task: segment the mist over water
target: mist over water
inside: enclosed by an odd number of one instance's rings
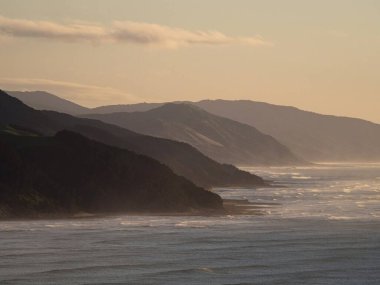
[[[379,284],[380,276],[380,164],[325,164],[316,166],[302,167],[244,168],[274,182],[277,187],[252,189],[214,189],[227,199],[246,199],[255,203],[260,215],[237,215],[208,217],[198,216],[119,216],[89,219],[21,221],[0,221],[0,284],[293,284]]]
[[[273,201],[281,203],[281,207],[271,210],[271,217],[278,215],[284,218],[311,218],[337,220],[380,220],[380,164],[336,164],[330,163],[316,166],[302,167],[244,168],[245,170],[253,172],[269,180],[274,181],[274,184],[287,186],[284,188],[259,189],[254,193],[250,192],[246,193],[247,197],[260,201]],[[239,191],[239,195],[244,195],[243,191]]]

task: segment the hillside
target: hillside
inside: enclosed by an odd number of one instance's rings
[[[10,96],[4,92],[0,92],[0,123],[16,125],[32,129],[46,135],[53,135],[57,132],[64,129],[77,132],[87,137],[104,143],[133,151],[137,153],[146,155],[155,159],[168,166],[177,174],[186,177],[197,185],[207,188],[221,186],[243,186],[264,185],[264,181],[259,177],[240,170],[230,165],[224,165],[216,162],[207,157],[188,144],[148,136],[139,134],[120,127],[94,120],[74,117],[66,114],[49,111],[41,111],[35,110],[27,106],[17,99]]]
[[[283,106],[245,100],[230,101],[226,100],[206,100],[192,103],[210,113],[255,127],[261,132],[271,136],[290,149],[296,156],[301,157],[309,161],[342,161],[380,161],[380,125],[360,119],[319,114],[298,109],[293,107]],[[95,113],[104,114],[118,112],[126,112],[147,111],[163,105],[165,103],[139,103],[141,104],[104,106],[89,110],[89,113]]]
[[[102,106],[90,109],[87,113],[96,114],[104,114],[122,112],[129,112],[142,111],[140,112],[151,110],[151,109],[159,107],[167,103],[138,103],[136,104],[131,104],[127,105],[123,104],[117,105],[112,105]]]
[[[255,127],[265,133],[271,135],[290,148],[293,152],[310,161],[380,161],[380,125],[359,119],[319,114],[305,111],[292,107],[280,106],[264,103],[243,100],[239,101],[211,100],[205,100],[195,104],[211,113],[238,121]]]
[[[169,168],[150,158],[125,150],[105,145],[88,139],[78,134],[67,131],[61,131],[52,137],[40,136],[32,132],[7,126],[0,129],[0,217],[27,217],[48,214],[74,214],[82,212],[94,213],[131,212],[175,212],[206,211],[222,211],[222,201],[219,196],[196,186],[185,178],[175,175]]]
[[[272,137],[264,134],[251,126],[239,123],[229,119],[213,115],[195,106],[188,104],[178,104],[170,103],[163,106],[144,112],[126,112],[106,114],[95,114],[85,115],[86,117],[101,120],[105,122],[117,125],[140,133],[184,142],[190,144],[206,155],[219,162],[243,165],[276,165],[299,164],[303,162],[294,155],[284,146],[279,143]]]
[[[294,107],[277,105],[247,100],[206,100],[191,103],[215,115],[231,119],[235,121],[255,127],[260,131],[273,137],[291,150],[294,154],[307,160],[315,162],[328,161],[335,161],[340,162],[355,161],[360,162],[367,161],[380,162],[380,125],[361,119],[320,114],[298,109]],[[132,112],[152,110],[163,104],[145,103],[143,104],[121,105],[116,106],[112,105],[99,108],[103,113],[112,113],[116,110]]]
[[[35,109],[40,110],[50,110],[69,114],[74,115],[87,113],[90,109],[87,108],[74,103],[47,92],[41,91],[24,91],[26,92],[18,91],[7,91],[8,94],[20,100],[25,104]]]

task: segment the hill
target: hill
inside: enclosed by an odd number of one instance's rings
[[[117,105],[112,105],[102,106],[90,109],[88,112],[82,114],[92,113],[90,114],[104,114],[122,112],[129,112],[142,111],[140,112],[151,110],[151,109],[159,107],[167,103],[138,103],[136,104],[131,104],[127,105],[123,104]]]
[[[169,168],[150,158],[125,150],[105,145],[88,139],[78,134],[64,130],[51,137],[41,136],[30,131],[7,126],[0,130],[0,217],[26,217],[57,214],[74,214],[82,212],[93,213],[159,212],[223,211],[222,199],[217,195],[196,186],[185,178],[175,175]]]
[[[360,162],[375,162],[380,161],[380,125],[361,119],[320,114],[298,109],[294,107],[277,105],[247,100],[205,100],[191,103],[212,114],[226,118],[255,127],[260,131],[273,137],[288,148],[296,155],[312,162],[334,161],[339,162],[355,161]],[[133,112],[150,110],[162,105],[161,103],[146,103],[142,104],[124,105],[110,106],[101,107],[102,113],[112,113],[116,110]]]
[[[144,134],[185,142],[195,147],[203,153],[213,159],[220,162],[244,165],[276,165],[299,164],[304,162],[294,155],[283,145],[276,141],[273,137],[263,134],[254,127],[211,114],[191,104],[177,103],[171,103],[143,112],[125,112],[105,114],[94,114],[84,115],[88,118],[98,119],[108,123],[114,124]]]
[[[24,91],[26,92],[18,91],[7,91],[8,94],[20,100],[27,105],[35,109],[40,110],[50,110],[69,114],[73,115],[84,114],[91,110],[87,108],[74,103],[47,92],[41,91]]]
[[[226,165],[215,162],[201,153],[193,147],[187,144],[148,136],[139,134],[120,127],[94,120],[74,117],[66,114],[49,111],[41,111],[35,110],[27,106],[17,99],[10,96],[4,92],[0,91],[0,122],[4,125],[10,124],[29,128],[45,135],[53,135],[57,132],[64,129],[74,131],[94,140],[107,144],[130,150],[153,158],[168,166],[177,174],[185,177],[195,183],[196,185],[208,188],[220,186],[242,186],[265,185],[264,181],[259,177],[240,170],[230,165]]]
[[[271,135],[290,148],[293,152],[310,161],[380,161],[380,125],[367,121],[359,119],[326,115],[300,110],[296,108],[243,100],[239,101],[211,100],[204,100],[195,104],[211,113],[232,119],[242,123],[254,126],[261,131]]]
[[[288,148],[296,155],[310,161],[335,161],[339,162],[356,161],[380,161],[380,125],[360,119],[319,114],[301,110],[296,108],[246,100],[229,101],[225,100],[206,100],[192,103],[210,113],[255,127],[260,131],[273,137]],[[147,111],[163,105],[165,103],[139,103],[141,104],[104,106],[89,110],[89,113],[96,113],[103,114],[117,112],[126,112]]]

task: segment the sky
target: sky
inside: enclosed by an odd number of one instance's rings
[[[194,0],[24,0],[0,0],[0,88],[6,90],[45,90],[82,105],[90,107],[113,104],[124,104],[142,102],[162,102],[178,100],[227,99],[233,100],[246,99],[296,107],[320,113],[357,117],[380,123],[380,1],[374,0]]]

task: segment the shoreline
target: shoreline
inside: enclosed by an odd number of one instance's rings
[[[247,200],[231,199],[223,199],[223,205],[224,209],[218,210],[208,209],[204,209],[182,212],[132,212],[98,213],[79,212],[74,214],[55,213],[47,214],[36,214],[31,216],[17,217],[0,217],[0,222],[25,221],[50,220],[76,220],[91,219],[106,218],[120,216],[163,216],[176,217],[180,216],[184,217],[199,216],[207,217],[235,215],[245,215],[260,216],[265,214],[265,209],[280,205],[277,203],[267,203],[251,202]]]

